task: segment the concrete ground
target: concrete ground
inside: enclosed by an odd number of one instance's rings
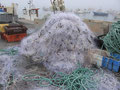
[[[34,22],[22,19],[21,20],[20,19],[18,23],[24,25],[28,28],[28,32],[26,33],[30,34],[40,29],[44,23],[46,21],[43,20],[42,19],[40,24],[34,24]],[[21,43],[19,42],[14,42],[8,43],[7,41],[3,40],[0,38],[0,49],[3,49],[8,47],[11,46],[19,45]]]
[[[6,48],[10,46],[18,45],[20,42],[18,42],[8,43],[8,42],[1,39],[0,40],[0,49],[2,49]]]

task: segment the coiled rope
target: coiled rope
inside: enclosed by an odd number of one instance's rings
[[[0,55],[5,55],[3,54],[12,55],[16,55],[18,52],[18,50],[14,48],[9,48],[11,49],[0,49]]]
[[[120,54],[120,21],[117,22],[112,24],[112,25],[109,32],[103,39],[105,48],[110,52],[112,53],[116,53]]]
[[[97,86],[97,80],[96,80],[93,78],[95,73],[91,70],[87,68],[81,68],[79,67],[70,74],[60,73],[56,73],[58,74],[53,75],[51,79],[43,77],[39,76],[41,75],[30,74],[32,75],[27,75],[23,76],[22,80],[27,81],[39,81],[39,85],[42,87],[46,87],[51,85],[56,86],[62,89],[63,90],[96,90]],[[49,84],[45,85],[42,83],[45,82]]]

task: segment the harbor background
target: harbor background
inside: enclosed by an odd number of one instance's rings
[[[82,10],[89,9],[93,9],[94,11],[99,10],[101,9],[103,12],[106,11],[118,12],[120,11],[120,7],[119,3],[120,5],[120,0],[65,0],[65,4],[66,10],[72,12],[78,9],[84,9]],[[49,14],[53,13],[52,12],[48,10],[49,11],[44,11],[43,7],[44,8],[45,8],[49,9],[51,6],[50,0],[33,0],[33,2],[35,6],[35,7],[40,9],[39,12],[39,17],[40,19],[44,18],[45,15]],[[30,1],[28,0],[0,0],[1,3],[6,6],[9,6],[13,3],[17,3],[18,5],[18,16],[21,17],[22,17],[23,13],[22,12],[24,11],[22,11],[25,7],[29,8],[28,2]],[[87,16],[88,18],[88,15]]]

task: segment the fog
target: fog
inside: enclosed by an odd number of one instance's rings
[[[84,9],[91,8],[98,9],[107,10],[111,10],[111,9],[113,10],[120,11],[120,0],[65,0],[65,5],[67,9],[71,9],[73,10],[79,8]],[[2,4],[7,6],[10,5],[12,4],[10,3],[17,3],[19,4],[18,11],[19,14],[22,15],[22,9],[27,6],[28,6],[28,4],[29,0],[0,0],[0,4],[1,2]],[[49,7],[51,6],[50,1],[51,0],[34,0],[34,3],[37,8],[40,8],[40,13],[42,16],[42,8],[45,7]]]

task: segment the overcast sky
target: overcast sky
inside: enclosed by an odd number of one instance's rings
[[[101,9],[108,10],[112,9],[115,10],[120,11],[120,0],[64,0],[65,2],[66,9],[67,8],[72,9],[83,8],[81,9],[86,8],[86,9],[89,8]],[[7,5],[11,5],[11,3],[18,3],[19,5],[19,9],[18,10],[20,14],[21,12],[21,11],[24,7],[29,6],[27,4],[29,0],[0,0],[1,3],[7,6]],[[34,0],[34,2],[35,6],[41,9],[44,7],[50,7],[51,3],[50,5],[50,0]]]
[[[76,8],[91,8],[89,7],[98,8],[109,9],[120,10],[120,0],[65,0],[66,7],[73,9]],[[6,5],[9,5],[14,2],[14,3],[18,3],[19,5],[19,7],[25,7],[27,3],[29,0],[0,0],[0,2]],[[50,0],[34,0],[34,4],[38,7],[41,7],[46,6],[47,7],[48,6],[49,8],[50,4]]]

